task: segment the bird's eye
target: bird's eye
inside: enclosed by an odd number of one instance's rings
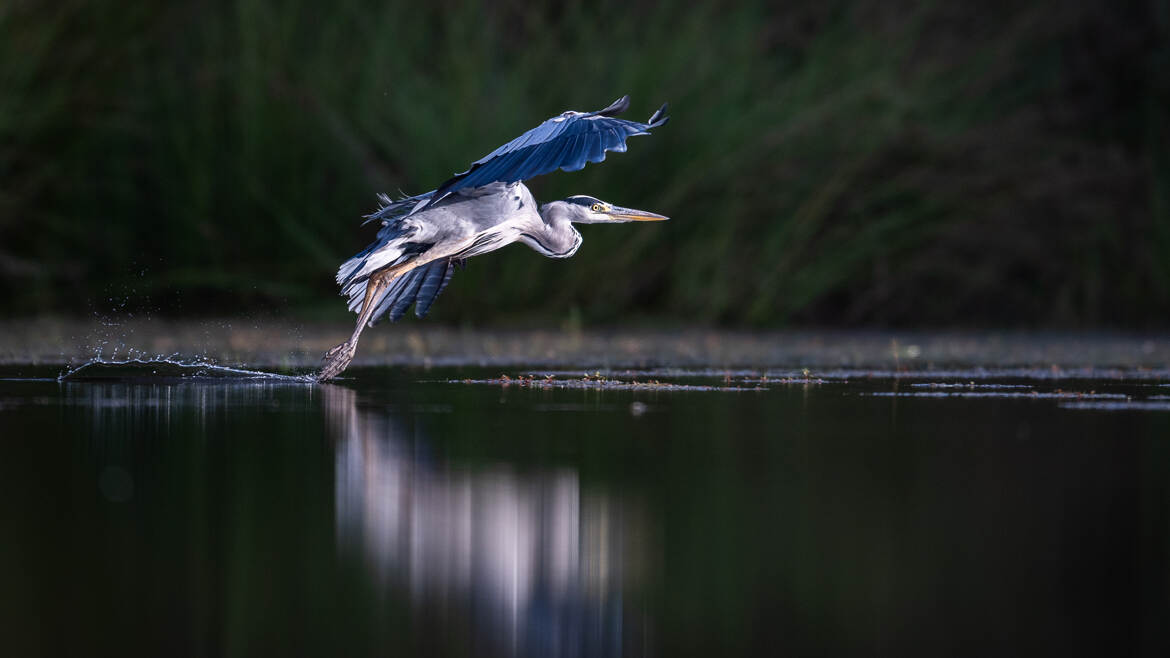
[[[591,208],[593,212],[600,212],[602,209],[602,205],[599,203],[594,203]]]

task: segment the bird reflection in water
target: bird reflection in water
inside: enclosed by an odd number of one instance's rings
[[[506,465],[451,466],[432,456],[427,439],[408,427],[409,417],[394,417],[380,409],[358,409],[356,392],[335,385],[321,385],[323,400],[335,437],[336,526],[339,552],[345,557],[360,556],[369,574],[388,590],[408,591],[415,610],[459,610],[476,650],[510,655],[571,656],[641,655],[647,651],[648,626],[641,598],[647,550],[645,512],[636,500],[581,483],[576,470],[519,471]]]

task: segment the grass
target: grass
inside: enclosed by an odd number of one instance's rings
[[[584,192],[675,218],[656,226],[585,227],[586,243],[571,263],[544,260],[516,246],[470,264],[432,313],[454,323],[534,320],[591,324],[648,317],[735,326],[802,324],[998,323],[1055,326],[1164,326],[1170,307],[1170,218],[1164,68],[1168,30],[1165,7],[1157,2],[1124,14],[1104,2],[1042,3],[995,11],[934,4],[860,2],[695,6],[689,3],[572,2],[541,10],[522,3],[445,2],[435,6],[342,0],[327,4],[243,0],[212,4],[13,3],[0,10],[0,267],[6,312],[86,311],[117,291],[148,296],[166,312],[325,306],[342,317],[331,279],[337,265],[373,235],[357,225],[379,191],[424,192],[498,145],[564,108],[597,109],[624,92],[633,95],[633,118],[645,119],[662,100],[672,101],[673,123],[598,166],[533,182],[538,199]]]

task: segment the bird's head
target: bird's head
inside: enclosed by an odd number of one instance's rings
[[[549,209],[554,210],[570,221],[577,223],[623,223],[633,221],[666,221],[668,217],[656,213],[617,206],[587,195],[575,195],[563,200],[552,202]]]

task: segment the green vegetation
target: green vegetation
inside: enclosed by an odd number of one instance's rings
[[[564,108],[595,109],[628,92],[638,120],[670,100],[674,122],[598,167],[536,180],[533,191],[544,200],[582,192],[671,215],[675,221],[653,226],[585,227],[586,244],[571,263],[545,260],[517,246],[470,264],[432,311],[435,318],[455,322],[616,322],[651,319],[751,326],[790,324],[1014,324],[1056,326],[1164,326],[1170,314],[1170,53],[1170,7],[1154,0],[1121,10],[1104,1],[1075,4],[1041,1],[1007,9],[873,1],[696,7],[687,2],[572,2],[540,11],[525,3],[270,2],[86,3],[14,2],[0,7],[0,305],[5,313],[79,312],[124,296],[167,313],[238,312],[257,307],[289,313],[322,309],[343,317],[332,279],[337,264],[366,244],[374,231],[357,226],[379,191],[424,192],[498,145]]]

